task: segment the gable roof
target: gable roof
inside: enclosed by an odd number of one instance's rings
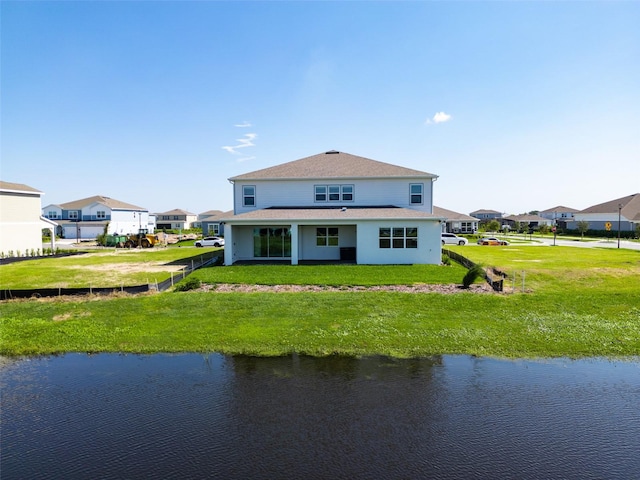
[[[140,207],[107,197],[98,195],[58,205],[60,208],[67,210],[81,209],[94,203],[99,203],[104,205],[113,210],[127,210],[146,211],[146,209]]]
[[[502,213],[494,210],[486,209],[480,209],[470,213],[471,215],[476,214],[497,214],[502,215]]]
[[[224,218],[231,216],[235,215],[234,214],[233,210],[224,212],[218,210],[214,210],[212,214],[201,218],[202,223],[203,222],[215,222],[219,221]]]
[[[34,188],[24,184],[8,182],[0,180],[0,191],[15,193],[30,193],[42,195],[40,194],[44,193]]]
[[[538,215],[526,214],[520,214],[516,215],[510,215],[502,218],[506,220],[517,222],[549,222],[550,220],[542,217]]]
[[[367,178],[409,177],[416,178],[438,178],[434,174],[394,165],[338,151],[333,150],[308,157],[229,178],[229,181],[244,180],[267,180],[276,179],[280,180],[309,179]]]
[[[570,207],[562,206],[557,206],[552,208],[550,208],[539,212],[542,213],[540,214],[545,213],[564,212],[571,213],[575,213],[579,211],[579,210]]]
[[[196,214],[180,209],[174,209],[169,211],[156,213],[156,215],[179,215],[192,216],[196,216]]]
[[[579,212],[584,214],[599,213],[609,214],[613,213],[617,214],[621,205],[620,214],[631,221],[640,220],[640,193],[630,195],[589,207]]]
[[[446,218],[447,220],[470,221],[477,222],[478,219],[465,214],[445,209],[434,205],[433,208],[433,214]]]

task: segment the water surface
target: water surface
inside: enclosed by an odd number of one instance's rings
[[[599,360],[505,361],[459,356],[398,360],[378,357],[359,359],[341,357],[313,358],[295,356],[274,358],[235,357],[218,355],[72,355],[5,361],[1,367],[2,409],[1,425],[2,455],[0,469],[2,479],[222,478],[227,479],[329,478],[334,479],[499,479],[640,479],[640,363]]]

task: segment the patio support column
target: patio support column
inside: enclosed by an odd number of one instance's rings
[[[233,225],[226,224],[224,229],[225,237],[224,235],[225,240],[224,253],[224,265],[229,266],[233,264],[234,245],[233,238]]]
[[[299,249],[298,245],[299,241],[299,225],[292,223],[290,228],[291,238],[291,265],[298,265],[299,259]]]

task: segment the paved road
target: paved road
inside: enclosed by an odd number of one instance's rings
[[[586,240],[582,241],[572,240],[567,240],[557,237],[555,241],[555,246],[565,246],[583,248],[618,248],[617,238],[610,240]],[[544,238],[536,237],[529,243],[517,243],[513,245],[545,245],[550,246],[554,245],[554,241],[553,237]],[[621,239],[620,244],[620,249],[628,249],[640,251],[640,243]]]

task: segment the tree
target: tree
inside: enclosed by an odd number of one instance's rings
[[[548,233],[549,233],[550,227],[545,223],[543,223],[538,226],[538,230],[540,234],[544,235]]]
[[[498,220],[494,219],[490,221],[489,221],[486,226],[486,230],[492,232],[496,232],[500,230],[500,223]]]
[[[586,233],[589,229],[589,222],[588,222],[584,220],[581,220],[576,223],[577,230],[580,232],[582,238],[584,237],[584,233]]]

